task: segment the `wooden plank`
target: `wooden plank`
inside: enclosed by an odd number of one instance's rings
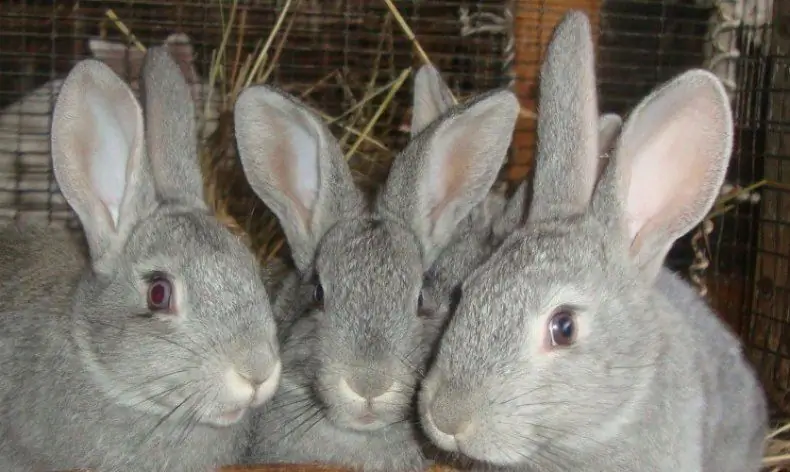
[[[354,472],[349,469],[319,465],[301,464],[287,464],[285,465],[265,465],[243,466],[239,465],[223,467],[219,472]],[[425,472],[452,472],[455,470],[442,466],[433,466]],[[67,471],[68,472],[88,472],[83,470]]]
[[[352,469],[335,468],[317,465],[269,465],[267,466],[234,466],[222,468],[222,472],[308,472],[352,472]],[[436,466],[430,468],[427,472],[452,472],[452,469]]]
[[[516,93],[520,100],[523,108],[527,110],[536,111],[537,107],[536,94],[540,65],[546,46],[557,23],[568,10],[581,10],[587,13],[593,27],[594,40],[597,46],[600,0],[516,0],[514,29],[516,54],[515,61],[516,79]],[[527,175],[531,168],[534,155],[536,120],[533,118],[522,116],[517,123],[514,139],[513,152],[505,172],[505,179],[511,182],[519,182]]]
[[[765,178],[780,185],[766,187],[762,193],[757,243],[758,251],[755,271],[751,318],[746,336],[750,356],[761,375],[765,390],[777,406],[786,412],[790,412],[790,192],[785,188],[790,188],[790,76],[787,72],[790,62],[787,55],[790,50],[790,32],[784,27],[774,27],[771,37],[771,55],[774,59],[770,80],[769,99],[769,116],[766,122],[766,143],[763,169]],[[790,2],[774,2],[774,25],[782,25],[790,15]]]

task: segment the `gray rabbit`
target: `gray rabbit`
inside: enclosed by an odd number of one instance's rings
[[[422,470],[426,462],[418,427],[414,423],[414,392],[445,319],[425,307],[421,292],[424,276],[463,218],[489,192],[509,146],[519,107],[515,96],[507,90],[494,91],[454,108],[427,126],[393,162],[389,177],[374,200],[369,202],[358,189],[334,137],[318,117],[297,100],[273,88],[259,85],[242,92],[235,110],[236,134],[243,168],[251,186],[278,217],[284,229],[297,270],[282,285],[274,304],[285,366],[280,390],[271,404],[257,416],[249,462],[326,462],[365,470],[392,471]]]
[[[465,280],[455,313],[440,340],[436,357],[419,392],[420,421],[428,437],[442,449],[474,459],[480,469],[600,472],[609,471],[758,472],[767,422],[766,401],[755,374],[743,356],[739,342],[682,280],[661,266],[672,243],[701,221],[713,205],[724,177],[732,149],[733,122],[727,96],[719,80],[707,71],[693,70],[676,77],[644,99],[627,120],[608,164],[598,180],[597,110],[593,52],[589,22],[583,13],[570,11],[556,29],[541,70],[538,145],[533,194],[524,226],[510,234],[495,253]]]
[[[83,224],[83,240],[61,229],[37,227],[5,228],[0,234],[0,262],[3,266],[0,304],[0,470],[12,472],[89,468],[96,472],[182,471],[202,472],[240,460],[250,410],[272,398],[282,372],[276,330],[267,296],[251,253],[211,215],[203,200],[203,185],[198,166],[192,102],[186,82],[166,48],[150,48],[143,67],[144,114],[128,86],[104,64],[95,60],[80,61],[66,78],[54,110],[52,136],[53,166],[61,191]]]

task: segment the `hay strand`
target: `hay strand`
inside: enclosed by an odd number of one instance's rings
[[[372,119],[368,121],[367,125],[363,130],[363,134],[357,139],[345,155],[346,160],[353,156],[361,143],[369,134],[377,122],[383,112],[388,106],[396,94],[410,74],[412,69],[408,68],[403,71],[390,89],[384,100],[374,114]]]
[[[137,38],[125,24],[116,14],[113,9],[107,9],[105,12],[105,16],[110,19],[114,26],[126,37],[128,41],[140,50],[140,51],[145,52],[147,49]]]
[[[287,0],[277,19],[275,24],[270,33],[252,69],[248,75],[244,84],[244,88],[248,87],[251,83],[253,79],[257,74],[259,68],[261,67],[268,56],[268,51],[276,35],[279,31],[286,16],[294,0]]]
[[[392,0],[384,0],[386,5],[407,38],[414,46],[418,55],[424,64],[428,65],[432,65],[431,61],[410,27],[394,4]],[[519,117],[534,120],[537,120],[537,114],[533,111],[521,107],[519,113]],[[451,91],[450,94],[454,104],[458,103],[457,99]]]

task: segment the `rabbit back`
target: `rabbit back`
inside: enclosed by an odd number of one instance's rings
[[[742,345],[736,337],[688,283],[664,267],[656,279],[655,287],[678,311],[685,314],[690,333],[697,337],[693,341],[699,348],[695,364],[696,375],[700,378],[707,400],[704,421],[705,471],[746,471],[761,461],[768,420],[768,406],[758,378],[744,358]],[[740,405],[736,410],[732,405]]]
[[[61,307],[72,294],[76,281],[86,269],[87,247],[79,234],[60,227],[50,227],[37,223],[23,225],[9,224],[0,228],[0,311],[7,311],[16,306],[45,303]]]

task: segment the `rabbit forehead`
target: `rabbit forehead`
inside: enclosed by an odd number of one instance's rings
[[[176,278],[188,294],[193,315],[203,310],[198,308],[204,305],[215,306],[223,302],[235,306],[242,304],[247,305],[252,302],[260,303],[264,290],[253,256],[236,237],[218,223],[210,214],[197,211],[183,211],[162,209],[135,227],[129,237],[124,253],[127,262],[137,272],[162,271]]]
[[[342,294],[344,299],[364,304],[375,304],[377,299],[382,298],[388,302],[393,301],[393,297],[411,296],[422,281],[422,268],[420,247],[414,234],[403,226],[390,221],[371,219],[358,219],[340,222],[327,232],[322,241],[316,257],[316,268],[326,293]]]
[[[609,318],[597,316],[605,292],[602,287],[612,285],[611,290],[616,291],[617,280],[610,280],[604,268],[604,262],[609,260],[609,250],[600,242],[604,231],[585,218],[578,218],[544,222],[517,232],[507,239],[494,255],[464,282],[463,295],[445,338],[454,347],[446,349],[449,356],[473,355],[477,362],[464,361],[458,365],[484,365],[483,370],[502,367],[512,363],[519,363],[536,352],[541,328],[552,311],[563,305],[577,306],[583,311],[585,330],[594,325],[596,330],[609,329]],[[455,354],[459,351],[470,351],[465,354]]]
[[[329,231],[322,242],[316,261],[316,268],[324,289],[324,312],[317,326],[319,337],[334,354],[335,360],[344,362],[383,361],[394,354],[402,357],[404,352],[415,353],[414,344],[419,343],[423,327],[417,312],[418,306],[417,300],[422,283],[422,261],[415,237],[402,226],[392,222],[367,220],[342,222]]]

